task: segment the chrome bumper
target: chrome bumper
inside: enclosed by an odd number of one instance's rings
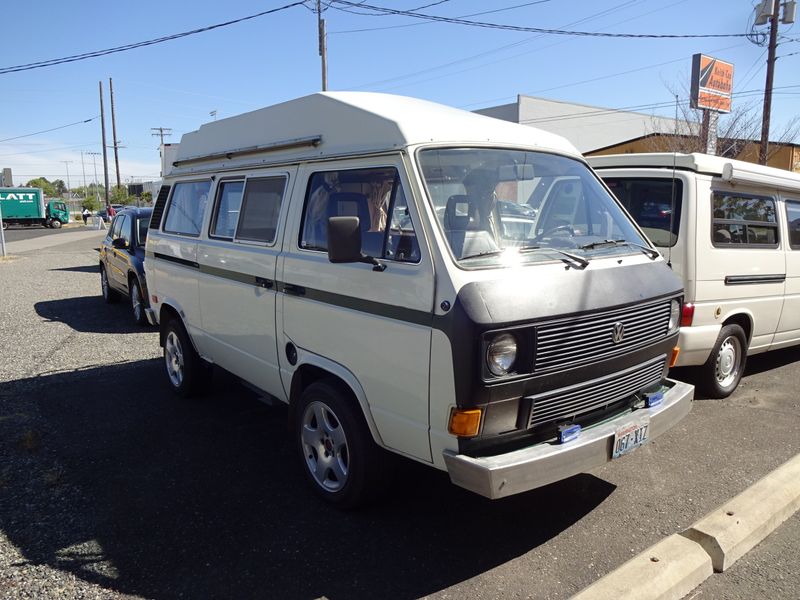
[[[443,455],[451,482],[488,498],[495,499],[534,489],[566,478],[599,466],[611,460],[613,439],[617,428],[636,417],[650,416],[649,441],[671,428],[689,413],[694,393],[694,386],[673,380],[666,380],[671,389],[665,394],[661,404],[653,408],[644,408],[620,416],[614,419],[583,430],[577,439],[563,444],[553,443],[543,443],[497,456],[471,457],[444,450]]]

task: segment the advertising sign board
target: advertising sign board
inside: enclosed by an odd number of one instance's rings
[[[692,108],[706,109],[726,113],[731,111],[731,98],[733,79],[733,64],[702,54],[694,54],[692,64],[691,95],[690,104]]]

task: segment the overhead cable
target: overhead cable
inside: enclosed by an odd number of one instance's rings
[[[50,132],[74,126],[76,125],[88,123],[95,120],[99,118],[99,115],[98,115],[91,118],[76,122],[56,127],[49,129],[36,132],[13,137],[0,140],[0,144],[1,143],[32,136]]]

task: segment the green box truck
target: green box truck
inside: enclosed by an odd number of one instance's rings
[[[69,221],[69,214],[66,204],[60,200],[51,200],[46,202],[42,188],[5,188],[0,188],[0,217],[3,229],[13,224],[28,225],[39,225],[58,229]]]

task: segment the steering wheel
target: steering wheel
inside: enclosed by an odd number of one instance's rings
[[[562,231],[567,232],[570,236],[574,236],[575,232],[569,223],[562,223],[544,231],[533,238],[533,241],[539,241],[544,238]]]

